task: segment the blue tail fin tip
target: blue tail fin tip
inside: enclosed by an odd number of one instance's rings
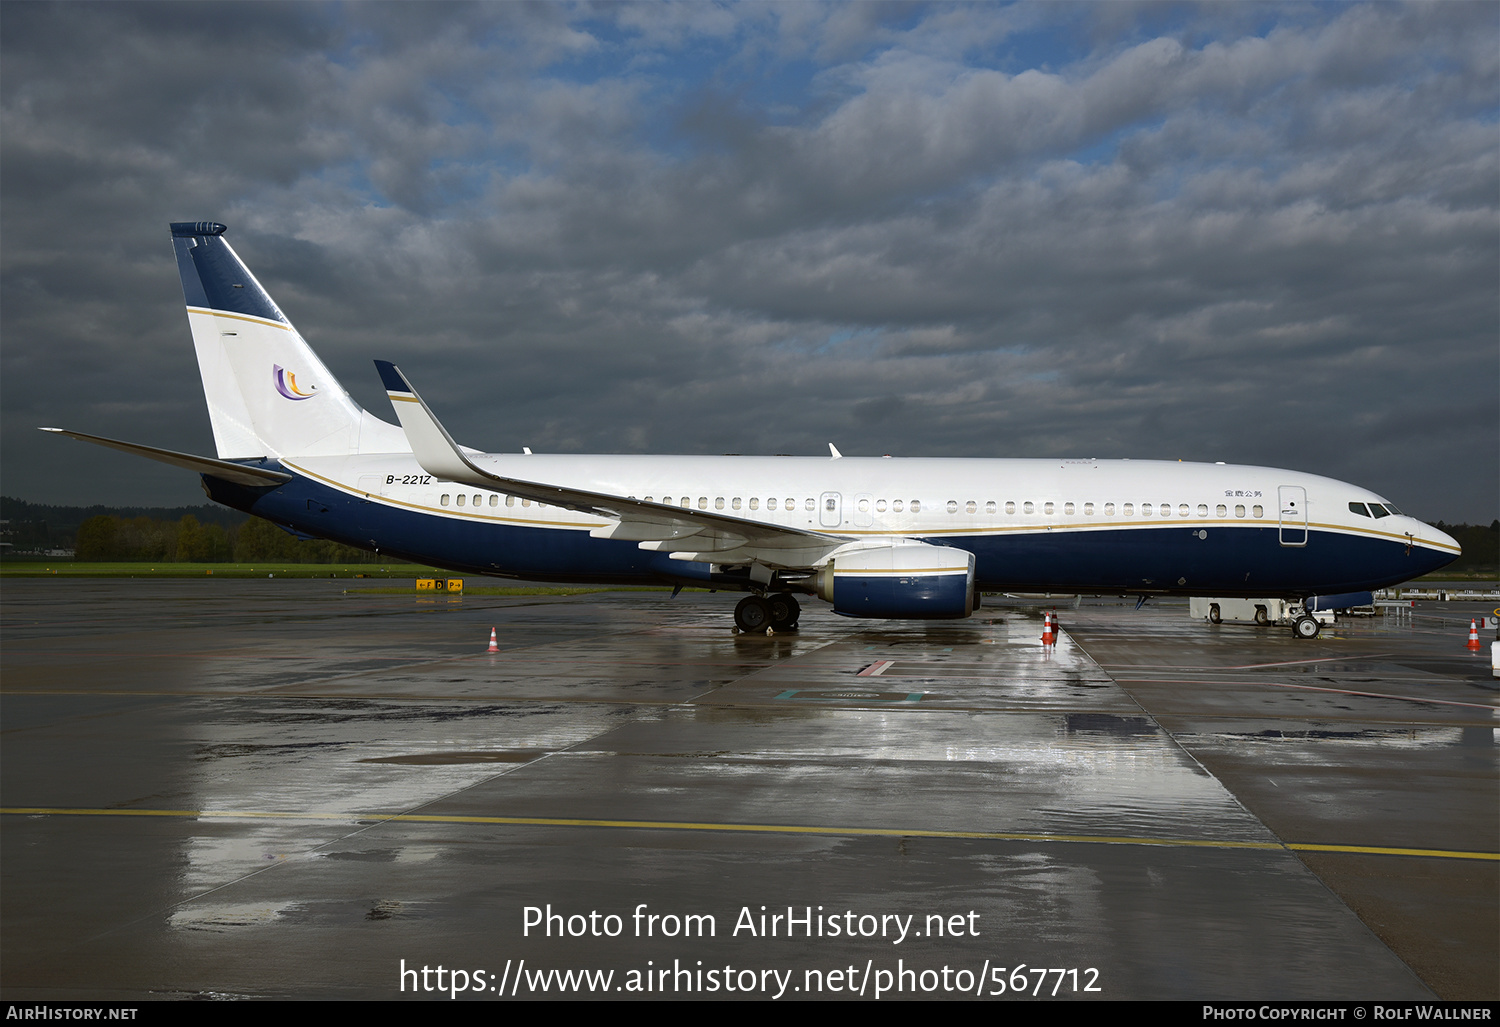
[[[171,223],[172,236],[186,303],[190,307],[248,315],[290,325],[288,320],[222,237],[227,226],[214,222]]]
[[[388,391],[412,393],[413,389],[396,366],[391,362],[377,359],[374,362],[383,384]]]

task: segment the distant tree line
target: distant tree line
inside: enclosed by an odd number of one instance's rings
[[[1438,572],[1449,571],[1456,573],[1491,574],[1500,573],[1500,518],[1488,525],[1446,524],[1440,521],[1432,522],[1433,526],[1449,534],[1459,543],[1463,550],[1462,556],[1454,563]]]
[[[0,551],[16,559],[36,559],[42,553],[72,550],[75,560],[94,562],[167,562],[390,563],[390,558],[322,540],[302,541],[272,523],[217,504],[182,507],[73,507],[38,504],[0,495],[0,540],[7,544]]]
[[[235,526],[201,522],[190,513],[173,522],[144,516],[129,518],[112,515],[98,515],[83,521],[77,532],[74,560],[81,562],[116,562],[363,563],[390,562],[373,553],[323,540],[301,540],[263,519],[254,516]]]
[[[127,520],[144,517],[176,524],[183,516],[192,515],[202,524],[218,524],[227,530],[243,524],[248,517],[244,513],[214,504],[172,507],[122,507],[98,505],[77,507],[37,504],[7,496],[0,496],[0,540],[7,544],[3,549],[9,554],[39,554],[61,550],[74,550],[81,523],[93,517],[111,515]]]

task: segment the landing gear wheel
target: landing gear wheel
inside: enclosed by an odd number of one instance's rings
[[[742,599],[736,607],[734,614],[735,623],[742,633],[763,633],[772,622],[772,611],[771,604],[761,597],[752,595]]]
[[[1215,603],[1210,605],[1208,616],[1208,620],[1214,624],[1219,624],[1223,621],[1219,604]]]
[[[1269,616],[1266,607],[1257,605],[1255,609],[1254,621],[1259,626],[1267,626],[1270,622]]]
[[[795,597],[787,593],[778,593],[766,598],[770,608],[771,624],[772,629],[779,632],[795,630],[800,616],[800,605]]]
[[[1315,618],[1304,614],[1296,619],[1291,626],[1295,636],[1300,639],[1311,639],[1317,637],[1320,631],[1321,625]]]

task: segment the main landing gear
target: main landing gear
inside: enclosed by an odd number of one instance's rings
[[[800,605],[795,597],[787,593],[775,593],[768,596],[749,595],[740,601],[734,612],[735,624],[740,633],[750,634],[763,633],[769,629],[773,632],[795,631],[800,614]]]

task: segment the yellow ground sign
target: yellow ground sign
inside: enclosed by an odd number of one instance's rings
[[[463,579],[417,578],[415,588],[419,591],[436,591],[463,592]]]

